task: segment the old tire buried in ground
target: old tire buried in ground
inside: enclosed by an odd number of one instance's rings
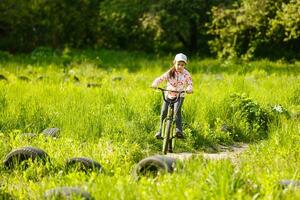
[[[38,148],[32,147],[28,146],[30,147],[23,147],[13,150],[8,154],[3,162],[4,166],[8,168],[11,168],[17,165],[21,164],[21,162],[29,159],[35,160],[40,160],[44,162],[48,160],[46,159],[49,159],[49,157],[46,152]]]
[[[93,199],[89,192],[88,192],[76,187],[56,187],[58,188],[51,189],[46,191],[44,194],[45,199],[72,199],[76,197],[82,199],[89,200]]]
[[[83,157],[76,157],[67,160],[66,165],[67,169],[74,168],[87,172],[90,171],[97,171],[102,172],[103,170],[102,166],[97,162],[89,158]]]
[[[46,136],[54,137],[58,137],[59,135],[60,129],[58,128],[48,128],[42,131],[42,133]]]
[[[154,177],[158,175],[158,173],[169,173],[173,172],[175,165],[176,159],[171,157],[156,155],[158,156],[153,156],[145,158],[139,162],[136,166],[133,171],[133,176],[136,178],[138,178],[142,176],[149,176],[147,175],[154,176]]]

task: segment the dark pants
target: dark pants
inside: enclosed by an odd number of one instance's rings
[[[182,132],[182,122],[181,109],[184,99],[184,97],[180,97],[178,101],[174,104],[174,111],[176,114],[175,118],[176,122],[176,128],[180,131]],[[160,132],[162,131],[162,127],[163,121],[166,117],[167,115],[169,103],[163,101],[163,103],[161,111],[161,117],[160,128]]]

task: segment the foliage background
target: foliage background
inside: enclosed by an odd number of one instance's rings
[[[161,53],[182,51],[203,56],[217,56],[223,58],[242,58],[247,60],[259,57],[291,59],[299,58],[300,46],[300,0],[215,0],[211,1],[203,0],[164,0],[156,1],[132,0],[128,1],[120,0],[80,0],[76,1],[62,0],[47,1],[43,0],[1,0],[0,5],[0,49],[13,52],[20,51],[30,51],[40,46],[48,46],[54,48],[74,47],[79,48],[104,48]]]

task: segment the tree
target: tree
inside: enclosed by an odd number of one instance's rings
[[[287,0],[279,0],[275,1],[269,0],[244,0],[238,3],[237,3],[230,7],[223,7],[217,6],[212,9],[212,21],[210,25],[210,30],[209,32],[215,36],[210,42],[212,50],[217,53],[220,58],[236,58],[240,57],[247,60],[252,58],[254,55],[259,56],[267,53],[267,51],[270,55],[280,48],[286,47],[289,48],[290,44],[285,42],[286,38],[282,37],[282,29],[289,30],[291,31],[288,31],[294,40],[298,38],[298,45],[300,35],[297,33],[299,21],[296,19],[298,14],[292,14],[295,21],[291,23],[291,18],[288,13],[297,13],[295,10],[299,9],[299,5],[297,8],[296,0],[289,1]],[[288,27],[284,28],[281,23],[288,23]],[[276,42],[276,48],[269,48],[274,46],[274,37]],[[280,11],[284,8],[292,12]],[[289,7],[285,4],[290,2],[292,3]]]

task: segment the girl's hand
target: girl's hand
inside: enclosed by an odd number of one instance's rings
[[[157,86],[153,84],[150,86],[150,87],[154,89],[157,89]]]
[[[188,94],[192,94],[194,92],[191,90],[187,90],[186,93]]]

